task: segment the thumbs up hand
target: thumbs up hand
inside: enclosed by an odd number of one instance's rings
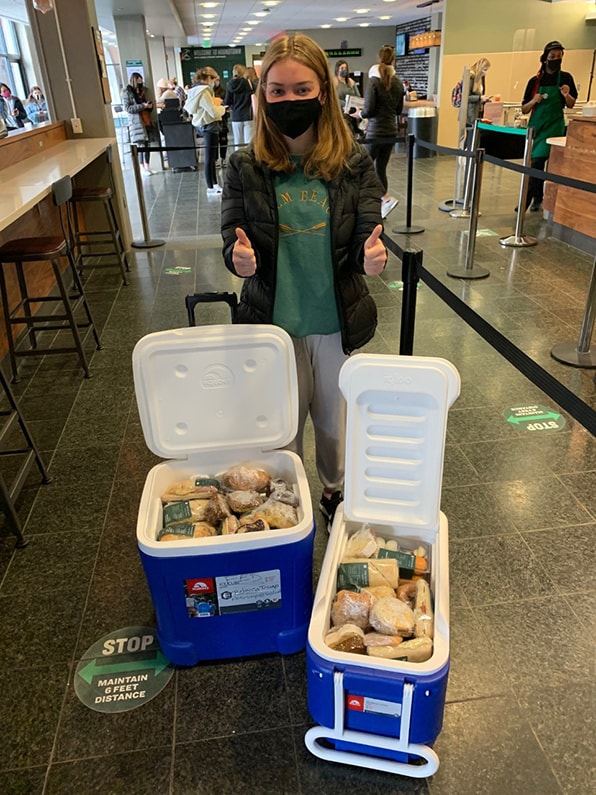
[[[238,227],[235,230],[237,237],[232,253],[232,261],[237,274],[242,277],[251,277],[256,271],[256,261],[255,254],[250,241],[243,229]]]
[[[364,247],[364,270],[367,275],[378,275],[384,270],[387,259],[387,253],[384,245],[380,239],[383,229],[382,225],[378,224],[365,242]]]

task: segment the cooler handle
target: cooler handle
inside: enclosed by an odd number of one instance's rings
[[[402,702],[402,709],[400,738],[392,738],[365,732],[344,729],[345,704],[343,682],[343,672],[337,671],[334,675],[334,726],[332,730],[319,726],[312,727],[305,735],[305,744],[309,751],[321,759],[413,777],[420,778],[433,775],[439,767],[439,759],[433,749],[428,746],[420,744],[412,744],[408,742],[414,686],[410,683],[404,683]],[[318,739],[339,740],[357,745],[377,747],[398,752],[405,753],[424,759],[426,764],[418,765],[376,757],[355,751],[339,751],[319,744]]]

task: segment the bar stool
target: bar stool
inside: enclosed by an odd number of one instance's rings
[[[17,357],[58,354],[69,352],[77,353],[86,378],[91,376],[79,329],[86,328],[92,331],[98,351],[101,347],[100,341],[72,253],[70,216],[68,203],[72,193],[72,181],[69,175],[52,184],[53,201],[58,210],[62,236],[51,236],[23,238],[12,240],[0,246],[0,288],[13,382],[18,383]],[[30,263],[29,267],[32,271],[39,270],[39,265],[45,262],[51,262],[59,295],[30,295],[23,264]],[[38,347],[37,334],[47,331],[59,331],[69,329],[73,340],[73,346],[45,348]],[[18,304],[12,310],[9,305],[5,268],[9,264],[14,263],[20,296]],[[13,326],[26,325],[30,345],[29,349],[16,348],[12,332]],[[48,314],[34,311],[35,304],[57,303],[61,305],[64,314]],[[72,279],[72,286],[68,289],[60,266],[60,257],[67,257]],[[74,315],[81,306],[86,320],[78,323]]]
[[[106,148],[110,186],[87,188],[74,188],[70,201],[73,208],[74,246],[74,255],[78,271],[82,275],[88,259],[110,257],[112,261],[102,262],[96,262],[88,267],[94,268],[115,267],[119,268],[124,286],[128,284],[126,274],[130,269],[113,203],[113,187],[112,166],[113,156],[111,146]],[[100,202],[104,210],[108,228],[94,231],[82,230],[79,223],[79,211],[82,205],[95,202]]]

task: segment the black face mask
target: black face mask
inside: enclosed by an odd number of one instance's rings
[[[348,75],[348,70],[344,69],[340,69],[339,72],[339,76],[343,78],[346,78]]]
[[[286,100],[278,102],[266,102],[265,110],[267,115],[283,135],[294,140],[308,130],[310,126],[317,121],[322,111],[322,107],[318,97],[300,100]]]
[[[562,59],[552,59],[546,61],[546,65],[550,70],[555,72],[560,70],[561,68],[562,63]]]

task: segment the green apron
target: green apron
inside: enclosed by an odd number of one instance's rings
[[[535,131],[532,148],[532,158],[544,157],[548,158],[550,151],[550,145],[546,143],[547,138],[565,136],[565,126],[563,110],[560,103],[560,71],[555,86],[539,86],[538,93],[547,94],[549,98],[545,98],[534,107],[529,124]]]

